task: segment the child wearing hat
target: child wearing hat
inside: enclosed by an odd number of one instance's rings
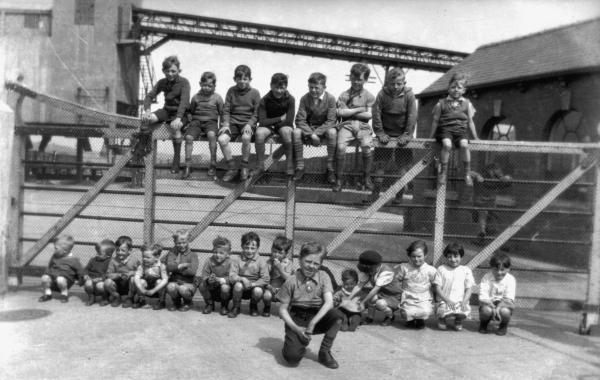
[[[361,308],[365,309],[367,305],[371,306],[368,311],[368,315],[364,322],[368,324],[373,322],[374,312],[373,307],[378,310],[384,313],[384,319],[381,325],[388,326],[392,323],[394,310],[398,310],[402,294],[401,282],[397,278],[393,269],[388,265],[382,263],[382,257],[378,252],[371,250],[367,250],[360,254],[357,266],[359,272],[359,280],[357,286],[353,292],[351,298],[361,290],[368,284],[373,287],[361,301]]]

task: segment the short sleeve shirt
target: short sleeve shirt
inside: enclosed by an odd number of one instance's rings
[[[319,271],[312,277],[307,277],[299,270],[283,284],[277,296],[279,301],[294,306],[309,308],[320,308],[324,302],[324,294],[328,292],[333,293],[332,285],[328,275],[323,271]]]
[[[375,97],[370,92],[363,88],[359,93],[353,93],[351,89],[349,89],[341,93],[338,99],[337,103],[337,107],[343,109],[347,109],[361,107],[372,107],[375,102]],[[347,118],[343,118],[343,121],[350,120],[355,120],[354,116],[352,116]]]
[[[463,265],[453,268],[446,265],[442,265],[437,269],[438,275],[434,283],[440,287],[442,294],[453,302],[462,302],[466,291],[475,285],[475,281],[471,269]]]

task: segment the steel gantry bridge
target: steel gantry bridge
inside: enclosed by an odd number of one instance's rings
[[[137,8],[133,8],[134,26],[144,42],[147,54],[159,46],[170,40],[176,40],[288,53],[317,57],[378,64],[386,67],[393,66],[440,72],[445,72],[465,58],[467,53],[345,36],[298,29],[178,13]]]

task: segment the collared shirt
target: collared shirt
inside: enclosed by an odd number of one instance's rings
[[[324,302],[324,293],[333,293],[331,281],[327,273],[319,270],[313,277],[306,277],[299,269],[292,277],[288,278],[281,288],[277,295],[278,300],[291,306],[296,306],[308,308],[320,308]]]
[[[270,281],[270,285],[276,288],[280,288],[285,281],[284,277],[278,269],[273,265],[273,260],[268,258],[267,263],[269,269]],[[284,273],[291,276],[294,272],[293,265],[293,261],[286,257],[281,262],[281,266]]]
[[[190,86],[189,82],[185,77],[178,76],[174,81],[170,81],[166,78],[161,78],[154,86],[150,92],[144,97],[144,109],[149,110],[152,102],[156,99],[157,95],[163,92],[164,94],[164,109],[170,112],[176,112],[176,117],[181,119],[189,105],[190,99]]]
[[[141,263],[140,257],[134,257],[133,255],[129,255],[125,260],[121,261],[113,257],[108,265],[107,274],[128,274],[132,272],[135,272],[138,267]]]
[[[351,88],[343,92],[342,92],[338,98],[337,104],[337,108],[342,109],[349,109],[361,107],[369,108],[373,106],[375,102],[375,98],[370,92],[363,88],[360,92],[354,92]],[[361,119],[357,119],[355,115],[352,116],[343,118],[342,117],[342,121],[354,120],[358,120],[365,123],[365,120]]]
[[[218,94],[213,92],[213,93],[207,95],[199,92],[192,97],[189,108],[189,111],[193,120],[208,121],[218,121],[220,116],[222,118],[224,103],[222,97]]]
[[[516,286],[516,278],[508,272],[501,281],[496,280],[492,272],[488,272],[483,277],[479,286],[479,299],[489,301],[500,301],[503,299],[509,299],[513,301],[515,300]]]
[[[301,129],[306,134],[310,134],[314,133],[320,135],[330,128],[335,126],[336,122],[336,101],[334,96],[325,91],[319,99],[321,99],[320,103],[316,104],[310,93],[305,94],[301,99],[295,119],[296,127]]]
[[[240,280],[240,277],[244,277],[255,284],[253,286],[264,286],[270,283],[269,270],[266,261],[256,253],[253,258],[247,258],[242,255],[236,259],[232,260],[229,276],[231,282],[236,282]]]
[[[398,137],[402,135],[412,136],[416,124],[417,116],[417,109],[415,96],[411,89],[405,87],[400,94],[391,93],[385,88],[380,91],[377,96],[373,108],[373,120],[372,118],[373,129],[376,135],[383,135],[384,133],[392,137]]]
[[[206,280],[212,274],[219,278],[223,278],[228,279],[231,267],[232,260],[228,256],[222,263],[217,263],[211,255],[206,261],[199,276],[202,280]]]
[[[176,248],[172,248],[163,259],[163,261],[166,265],[167,270],[170,276],[170,281],[181,281],[189,283],[193,283],[198,269],[198,258],[196,254],[192,252],[189,248],[183,253],[178,252]],[[179,264],[183,264],[186,263],[190,264],[189,266],[183,269],[178,268]]]
[[[223,111],[223,126],[229,126],[230,124],[243,125],[247,124],[254,128],[257,122],[258,116],[257,117],[259,103],[261,99],[260,93],[256,89],[252,88],[241,90],[236,86],[232,86],[227,90]]]

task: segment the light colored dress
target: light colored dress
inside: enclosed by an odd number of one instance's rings
[[[422,264],[420,267],[416,267],[409,263],[402,263],[397,268],[397,277],[402,283],[402,298],[400,308],[404,310],[408,321],[415,319],[427,319],[433,313],[433,297],[431,288],[435,281],[438,275],[436,269],[432,266],[426,263]]]
[[[449,315],[458,314],[468,318],[471,310],[468,304],[463,308],[462,303],[466,291],[475,285],[475,281],[471,269],[465,266],[461,265],[455,268],[446,265],[442,265],[437,269],[438,275],[436,284],[440,289],[443,295],[455,304],[455,307],[450,307],[443,301],[438,302],[436,313],[439,318],[443,318]]]

